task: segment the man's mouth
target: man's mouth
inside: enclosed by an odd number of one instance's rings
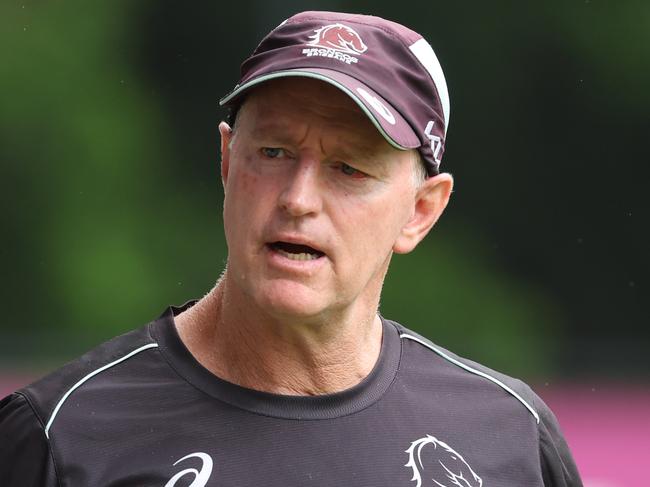
[[[280,241],[279,241],[268,244],[269,247],[284,257],[296,261],[306,261],[315,260],[325,255],[323,252],[306,245],[292,243]]]

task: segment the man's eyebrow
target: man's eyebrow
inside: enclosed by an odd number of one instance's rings
[[[338,151],[344,156],[354,158],[375,159],[380,155],[380,151],[376,144],[363,140],[356,140],[352,141],[345,141]]]
[[[276,121],[255,121],[249,129],[251,134],[257,137],[262,137],[266,135],[272,136],[274,140],[278,140],[282,142],[291,142],[295,137],[294,133],[291,129],[288,123],[283,123]]]
[[[355,137],[348,140],[342,140],[337,150],[337,155],[347,162],[360,164],[363,166],[373,166],[383,172],[387,170],[391,163],[392,159],[385,151],[388,146],[387,142],[384,148],[383,141],[371,140],[361,137]]]
[[[361,161],[376,164],[385,165],[385,161],[382,163],[381,150],[376,141],[369,140],[360,135],[356,136],[347,136],[349,137],[341,136],[338,140],[339,143],[336,149],[336,155],[345,161],[350,162]],[[270,119],[261,120],[257,119],[250,127],[250,132],[253,136],[262,140],[267,140],[272,139],[272,143],[283,144],[289,144],[296,143],[296,134],[291,128],[290,123],[275,119]]]

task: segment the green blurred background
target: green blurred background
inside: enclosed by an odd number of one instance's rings
[[[452,203],[435,230],[414,254],[395,257],[382,300],[382,312],[425,334],[438,343],[502,371],[536,381],[605,380],[645,381],[650,376],[648,290],[650,260],[649,221],[650,1],[429,2],[388,1],[184,2],[160,1],[7,1],[0,3],[0,152],[2,172],[2,205],[0,369],[45,372],[103,340],[153,319],[169,304],[180,304],[209,290],[222,270],[227,253],[222,231],[217,123],[225,116],[216,101],[237,82],[239,65],[265,33],[291,14],[304,9],[340,10],[376,14],[404,23],[428,37],[444,67],[451,94],[451,122],[443,167],[457,179]]]

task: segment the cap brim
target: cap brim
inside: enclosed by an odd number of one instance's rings
[[[233,91],[220,100],[220,105],[226,105],[234,101],[244,92],[254,86],[268,80],[285,77],[306,77],[321,80],[338,88],[347,94],[358,105],[389,144],[400,150],[414,149],[420,147],[420,140],[406,120],[382,97],[369,87],[350,76],[337,71],[319,68],[298,68],[267,73],[253,78],[235,87]]]

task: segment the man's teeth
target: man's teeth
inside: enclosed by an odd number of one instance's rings
[[[318,255],[314,254],[306,253],[294,253],[288,252],[282,249],[277,248],[276,251],[285,257],[291,260],[300,261],[306,261],[318,259]]]

